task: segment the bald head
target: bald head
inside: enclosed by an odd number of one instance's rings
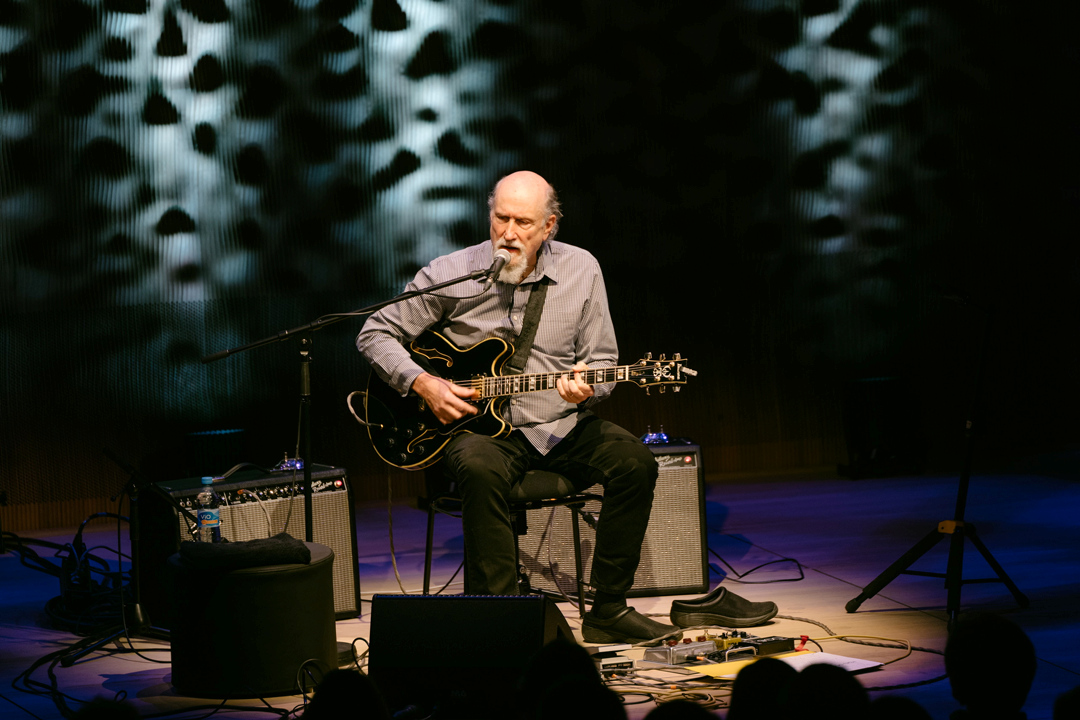
[[[507,192],[529,193],[533,195],[542,195],[546,197],[551,188],[550,184],[540,175],[531,171],[518,171],[505,176],[496,183],[494,190],[496,192],[503,188]]]
[[[524,170],[508,174],[499,180],[495,185],[488,198],[489,211],[494,210],[496,196],[501,192],[529,202],[540,202],[541,212],[545,219],[554,216],[555,220],[549,233],[547,239],[553,239],[558,230],[559,222],[562,217],[561,205],[556,192],[552,185],[540,175],[531,171]]]
[[[499,281],[517,284],[531,273],[536,264],[538,255],[544,242],[554,236],[560,213],[555,191],[546,180],[537,174],[529,171],[519,171],[506,176],[497,183],[489,198],[490,236],[494,251],[505,249],[510,255],[511,259],[499,276]]]

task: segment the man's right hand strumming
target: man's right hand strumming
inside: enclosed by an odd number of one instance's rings
[[[473,415],[478,412],[477,407],[465,399],[474,399],[477,395],[475,390],[458,385],[425,372],[415,378],[411,389],[424,400],[428,407],[442,424],[448,424],[469,415]]]

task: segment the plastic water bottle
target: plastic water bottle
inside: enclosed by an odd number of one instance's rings
[[[214,478],[207,476],[201,478],[202,488],[197,496],[198,540],[202,542],[221,542],[220,496],[214,490],[213,486]]]

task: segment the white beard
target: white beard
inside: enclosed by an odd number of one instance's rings
[[[516,260],[503,267],[497,277],[498,282],[515,285],[520,284],[524,279],[528,272],[528,264],[525,256],[522,253]]]

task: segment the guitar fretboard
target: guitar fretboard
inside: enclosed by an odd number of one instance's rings
[[[555,389],[558,378],[568,378],[573,376],[573,372],[549,372],[514,375],[494,376],[475,378],[468,385],[479,392],[482,399]],[[606,368],[590,369],[580,373],[584,382],[590,385],[620,382],[631,380],[631,366],[618,366]]]

